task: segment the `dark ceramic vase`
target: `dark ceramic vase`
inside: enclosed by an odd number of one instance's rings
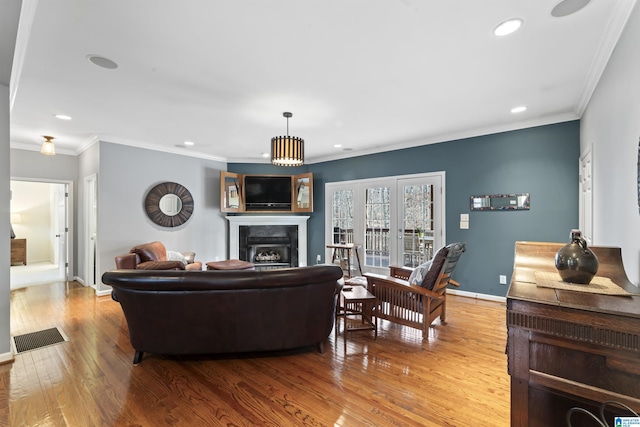
[[[586,241],[581,235],[580,230],[571,230],[571,242],[559,249],[556,254],[555,259],[555,265],[562,280],[566,282],[581,284],[589,284],[599,268],[599,262],[596,255],[587,247]]]

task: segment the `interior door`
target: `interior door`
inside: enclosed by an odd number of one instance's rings
[[[54,257],[54,263],[58,265],[59,274],[63,281],[68,281],[68,193],[68,184],[56,184],[55,187],[55,243],[56,247]]]
[[[84,182],[85,204],[85,263],[86,267],[85,276],[85,286],[97,287],[97,194],[97,178],[95,174],[85,178]]]

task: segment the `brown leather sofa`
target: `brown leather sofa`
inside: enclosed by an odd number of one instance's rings
[[[113,287],[112,297],[121,304],[128,325],[131,344],[135,351],[134,364],[140,363],[144,352],[171,355],[183,355],[275,351],[318,345],[320,352],[324,352],[324,345],[334,325],[336,302],[343,285],[342,270],[336,265],[314,265],[314,266],[274,270],[145,271],[139,270],[114,270],[103,274],[102,282]]]
[[[132,269],[155,270],[202,270],[202,263],[194,260],[195,252],[180,252],[184,259],[167,260],[167,251],[163,243],[156,241],[152,242],[139,245],[133,247],[128,254],[118,255],[115,258],[116,269]]]

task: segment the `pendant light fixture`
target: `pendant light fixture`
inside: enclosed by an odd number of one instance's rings
[[[45,141],[42,145],[41,150],[41,154],[51,156],[55,155],[55,147],[52,141],[55,138],[51,136],[43,136],[44,139],[45,137]]]
[[[288,167],[293,166],[300,166],[304,164],[304,140],[300,138],[292,136],[289,136],[289,127],[288,120],[293,114],[289,112],[284,112],[283,115],[287,120],[287,135],[274,137],[271,140],[271,163],[278,166],[284,166]]]

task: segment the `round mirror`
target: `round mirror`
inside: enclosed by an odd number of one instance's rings
[[[173,194],[166,194],[161,198],[159,203],[159,207],[162,212],[163,213],[168,216],[175,216],[180,212],[182,208],[182,204],[181,200],[177,195]]]
[[[145,200],[145,210],[150,219],[155,223],[164,227],[175,227],[181,225],[187,221],[192,214],[194,206],[193,199],[190,192],[183,186],[179,184],[171,182],[164,182],[153,187],[147,194]]]

